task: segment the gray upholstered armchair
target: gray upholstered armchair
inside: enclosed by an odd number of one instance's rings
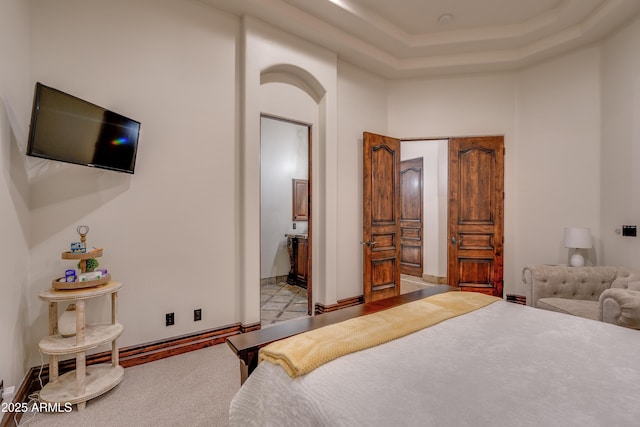
[[[602,266],[586,267],[578,267],[543,265],[525,266],[523,270],[523,278],[527,291],[527,305],[601,321],[636,329],[640,329],[640,274],[623,267]]]

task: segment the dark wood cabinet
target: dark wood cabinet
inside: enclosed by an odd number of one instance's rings
[[[309,196],[308,187],[308,180],[298,179],[293,179],[293,208],[292,219],[295,221],[308,221],[308,194]]]
[[[308,270],[307,265],[308,261],[308,240],[305,238],[299,238],[297,244],[296,258],[295,267],[295,272],[297,283],[306,288]]]
[[[289,252],[291,266],[287,279],[287,283],[305,288],[307,288],[308,274],[308,240],[306,236],[302,235],[287,235],[287,244]]]

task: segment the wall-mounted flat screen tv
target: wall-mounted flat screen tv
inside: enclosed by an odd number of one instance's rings
[[[136,121],[38,82],[35,89],[27,152],[29,156],[128,173],[134,173],[140,127],[140,123]]]

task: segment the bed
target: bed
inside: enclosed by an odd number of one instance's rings
[[[592,320],[505,302],[499,300],[463,314],[459,314],[386,342],[332,359],[298,376],[291,377],[280,364],[265,361],[259,364],[230,403],[230,426],[388,426],[392,425],[413,426],[640,426],[640,366],[636,360],[640,352],[640,332]]]

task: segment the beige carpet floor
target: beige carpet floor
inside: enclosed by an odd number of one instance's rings
[[[75,404],[71,413],[24,414],[20,426],[37,426],[56,427],[91,426],[110,427],[151,426],[155,427],[174,426],[227,426],[229,405],[232,398],[240,388],[239,361],[226,344],[220,344],[215,346],[132,367],[126,368],[122,382],[110,392],[88,402],[84,411],[78,413]]]

